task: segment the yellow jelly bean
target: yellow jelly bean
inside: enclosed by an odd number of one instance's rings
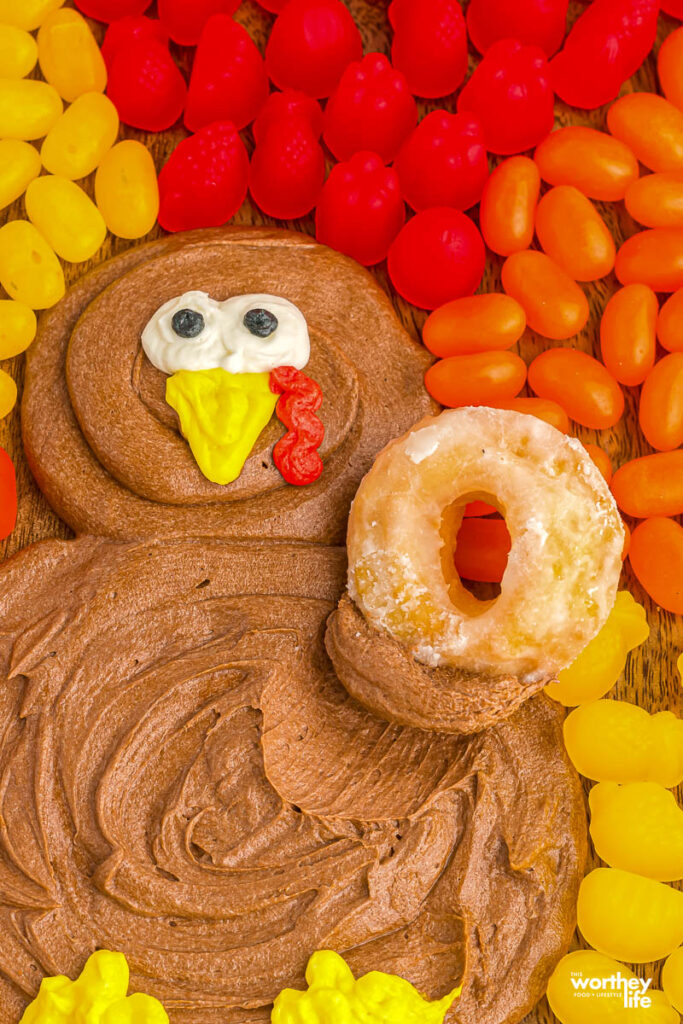
[[[671,789],[683,782],[683,721],[669,711],[652,714],[633,704],[624,701],[600,700],[577,708],[569,714],[564,723],[564,740],[570,759],[581,774],[593,780],[623,783],[634,782],[654,782]]]
[[[40,157],[35,147],[24,141],[13,139],[2,139],[0,143],[0,209],[4,208],[22,195],[30,182],[40,173],[41,167]]]
[[[0,227],[0,282],[10,296],[35,309],[48,308],[61,299],[65,290],[64,275],[57,256],[34,225],[24,220],[14,220]]]
[[[38,58],[38,49],[35,39],[26,30],[15,25],[1,23],[0,28],[0,77],[7,78],[24,78],[34,67]]]
[[[156,172],[152,158],[146,147],[134,140],[124,140],[113,147],[105,156],[98,168],[95,180],[95,190],[96,202],[110,231],[116,236],[129,239],[139,238],[146,234],[155,224],[159,207],[159,194]]]
[[[99,165],[116,140],[119,127],[119,119],[115,106],[107,96],[97,92],[88,92],[78,97],[53,125],[43,142],[40,153],[44,167],[51,173],[74,180],[87,176]]]
[[[9,359],[19,354],[27,349],[35,337],[37,326],[36,316],[33,310],[23,303],[12,300],[0,300],[0,359]]]
[[[0,79],[0,138],[30,140],[40,138],[48,132],[62,112],[63,108],[62,100],[56,90],[47,83],[31,79],[9,79]]]
[[[580,885],[577,907],[578,926],[586,942],[601,953],[629,963],[646,963],[664,958],[683,942],[683,893],[663,883],[615,868],[598,868],[589,873]]]
[[[47,15],[63,5],[64,0],[0,0],[0,22],[15,25],[29,31],[38,28]]]
[[[662,881],[675,881],[683,878],[683,813],[671,792],[656,783],[648,782],[631,783],[621,786],[615,783],[605,782],[594,786],[589,795],[591,815],[590,833],[598,856],[609,865]]]
[[[552,698],[565,706],[573,706],[600,698],[613,687],[624,670],[628,653],[647,639],[649,631],[644,608],[636,602],[628,591],[622,591],[617,594],[614,606],[604,626],[570,666],[559,673],[558,680],[547,685],[544,691]]]
[[[374,971],[356,980],[343,958],[334,952],[324,950],[314,953],[310,958],[306,972],[307,992],[285,989],[276,997],[271,1015],[271,1024],[442,1024],[446,1013],[460,993],[459,987],[442,999],[431,1003],[424,999],[408,981],[396,976]]]
[[[81,262],[90,258],[101,246],[106,236],[106,225],[98,209],[81,187],[69,179],[50,175],[36,178],[28,187],[25,200],[28,217],[59,256],[69,262]]]
[[[661,981],[662,987],[671,1004],[679,1013],[683,1013],[683,945],[670,954],[662,968]]]
[[[560,960],[548,982],[547,997],[552,1011],[562,1024],[679,1024],[679,1017],[664,992],[653,990],[651,982],[640,979],[622,963],[592,950],[577,950],[566,955]]]
[[[0,419],[6,417],[15,405],[17,397],[17,388],[16,383],[12,377],[3,370],[0,369]]]
[[[71,102],[86,92],[103,92],[107,81],[107,74],[103,57],[87,22],[76,10],[65,8],[50,13],[42,24],[37,36],[39,61],[43,76],[58,92],[64,100]]]

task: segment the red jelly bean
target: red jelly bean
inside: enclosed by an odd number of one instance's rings
[[[106,32],[101,48],[102,56],[109,70],[114,58],[122,47],[134,42],[144,42],[159,43],[164,47],[168,47],[168,36],[160,21],[143,15],[130,15],[115,21],[111,22]]]
[[[639,422],[644,435],[650,445],[659,451],[671,451],[683,445],[683,352],[675,352],[667,355],[654,366],[644,381],[641,392],[639,410]]]
[[[360,61],[349,64],[327,104],[325,114],[324,141],[338,160],[346,160],[356,152],[370,150],[378,153],[387,164],[393,160],[401,144],[417,123],[417,106],[402,73],[393,69],[387,57],[380,53],[369,53]]]
[[[655,603],[666,610],[679,615],[683,615],[683,528],[674,519],[660,518],[651,518],[638,525],[632,535],[629,556],[631,567],[642,586]]]
[[[624,398],[620,387],[604,366],[591,356],[579,350],[554,348],[543,352],[533,360],[529,367],[528,376],[529,385],[537,396],[555,401],[566,411],[570,418],[584,426],[595,429],[604,429],[615,425],[621,417],[624,407]]]
[[[361,60],[362,52],[362,40],[357,27],[347,7],[339,0],[290,0],[274,23],[266,49],[266,62],[270,78],[281,89],[289,87],[319,98],[330,97],[349,62]]]
[[[467,26],[470,38],[479,52],[483,53],[499,39],[514,38],[525,44],[539,46],[549,57],[559,48],[565,36],[568,0],[517,0],[513,3],[508,0],[471,0],[467,9]]]
[[[511,545],[511,539],[504,518],[465,518],[458,533],[454,559],[456,571],[461,578],[473,581],[500,583],[503,578]]]
[[[159,174],[160,207],[158,217],[159,223],[167,232],[222,225],[227,222],[238,210],[245,198],[247,189],[249,161],[245,146],[231,122],[215,122],[180,142]]]
[[[391,246],[388,257],[388,269],[391,280],[398,293],[416,306],[427,309],[434,309],[453,299],[473,293],[482,279],[485,263],[485,249],[480,233],[472,221],[464,213],[448,207],[435,207],[417,214],[407,222]]]
[[[463,514],[466,517],[478,517],[487,516],[497,512],[497,508],[482,501],[475,501],[467,504],[465,507]]]
[[[252,156],[249,183],[252,198],[263,212],[278,219],[294,219],[309,213],[317,203],[325,179],[325,158],[319,140],[322,117],[316,116],[310,97],[289,90],[282,94],[272,93],[254,124],[255,148]]]
[[[458,111],[471,111],[479,117],[487,150],[500,154],[514,154],[533,148],[551,131],[554,121],[554,100],[552,88],[549,81],[547,60],[542,50],[534,46],[524,46],[515,40],[508,39],[499,41],[490,47],[459,95],[457,105]]]
[[[517,355],[507,351],[492,351],[484,353],[450,357],[440,360],[429,368],[425,375],[425,387],[435,400],[445,406],[456,407],[485,405],[494,407],[516,396],[524,385],[527,373],[526,363]]]
[[[255,44],[245,29],[227,14],[215,14],[207,20],[197,47],[190,81],[185,112],[185,124],[192,132],[215,121],[229,120],[240,130],[253,121],[268,97],[269,87],[265,64]]]
[[[286,482],[300,486],[312,483],[321,475],[324,467],[318,450],[324,438],[324,427],[320,419],[315,415],[323,400],[322,391],[317,383],[295,368],[284,366],[270,372],[270,390],[281,395],[276,405],[276,415],[287,428],[287,432],[274,446],[272,459]]]
[[[316,210],[316,236],[318,241],[352,257],[365,266],[374,265],[386,258],[389,248],[405,221],[405,207],[401,197],[399,181],[395,170],[385,166],[377,154],[369,152],[358,152],[349,161],[336,164],[323,188]]]
[[[16,524],[17,512],[17,494],[15,470],[11,458],[4,449],[0,447],[0,540],[4,539],[12,533]]]
[[[133,127],[147,131],[162,131],[168,129],[178,120],[184,107],[187,89],[184,78],[172,58],[167,48],[153,41],[140,39],[119,47],[108,70],[107,94],[116,107],[121,121]]]
[[[417,96],[434,98],[448,95],[456,90],[464,79],[467,68],[467,39],[464,16],[458,0],[393,0],[389,8],[389,18],[394,31],[392,50],[392,62],[406,77],[410,89]]]
[[[173,41],[182,45],[196,45],[209,18],[215,14],[225,14],[232,15],[239,8],[241,0],[172,0],[157,0],[158,15],[168,34]]]
[[[141,15],[150,5],[152,0],[74,0],[76,7],[85,15],[94,19],[105,22],[111,22],[130,15]]]
[[[404,143],[397,156],[395,166],[399,176],[403,196],[412,208],[419,211],[432,206],[451,206],[463,210],[469,208],[480,200],[488,175],[488,164],[479,121],[475,116],[468,114],[453,114],[437,109],[426,116]]]

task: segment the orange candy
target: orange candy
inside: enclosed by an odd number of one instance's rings
[[[555,402],[546,399],[522,396],[503,402],[496,403],[496,408],[510,410],[532,415],[548,423],[564,433],[568,433],[570,428],[569,418],[563,408]]]
[[[651,446],[659,451],[668,452],[683,445],[683,352],[676,352],[666,356],[657,363],[644,381],[641,392],[639,410],[639,421],[643,434]]]
[[[584,442],[584,447],[609,485],[613,475],[613,471],[611,462],[606,452],[598,446],[588,442]]]
[[[662,96],[647,92],[636,92],[624,95],[613,103],[607,112],[607,122],[610,133],[627,145],[644,165],[654,171],[666,172],[683,170],[683,112]]]
[[[458,534],[454,560],[456,570],[461,578],[483,582],[500,582],[503,577],[511,545],[511,540],[504,518],[466,518],[463,522]]]
[[[613,136],[595,129],[581,126],[569,126],[553,131],[536,149],[534,158],[543,179],[552,185],[569,185],[579,189],[586,197],[606,201],[618,201],[623,199],[627,188],[639,175],[638,162],[629,147]]]
[[[500,293],[487,293],[455,299],[431,313],[423,328],[423,342],[430,351],[440,357],[469,354],[485,351],[507,349],[516,343],[522,335],[526,326],[526,319],[523,308],[510,296]]]
[[[627,210],[634,219],[646,227],[683,227],[683,172],[669,172],[644,175],[628,187],[624,198]]]
[[[604,310],[600,326],[601,353],[604,364],[612,375],[619,383],[629,386],[641,385],[654,364],[656,349],[656,328],[658,309],[657,297],[649,286],[635,283],[625,286],[613,294]]]
[[[683,287],[683,228],[653,228],[640,232],[627,239],[618,250],[615,267],[616,276],[622,284],[640,283],[649,285],[655,291],[671,292]]]
[[[584,426],[595,429],[604,429],[615,425],[621,417],[624,406],[624,398],[620,387],[602,363],[582,351],[572,349],[552,348],[543,352],[532,361],[528,373],[529,386],[540,397],[551,399],[561,405],[570,418]]]
[[[544,337],[556,340],[564,340],[578,333],[586,324],[589,314],[589,307],[585,294],[572,278],[546,254],[531,249],[509,255],[502,268],[502,282],[505,292],[517,300],[524,309],[529,327]]]
[[[657,337],[663,348],[670,352],[683,351],[683,288],[672,294],[663,305],[660,310],[657,323]]]
[[[683,28],[678,28],[665,39],[660,48],[657,61],[658,76],[662,90],[667,99],[680,109],[683,109]]]
[[[425,386],[432,397],[443,405],[451,407],[490,405],[514,397],[523,388],[526,378],[526,363],[518,356],[504,350],[469,355],[455,356],[440,360],[428,369],[425,376]]]
[[[538,168],[534,161],[525,156],[513,156],[497,166],[487,180],[480,203],[480,228],[488,249],[504,256],[527,249],[532,242],[534,230],[534,214],[540,190],[540,177]]]
[[[615,243],[610,232],[601,216],[587,197],[574,186],[563,185],[552,188],[541,198],[536,210],[535,220],[536,234],[543,249],[574,281],[595,281],[605,276],[613,269],[616,253]]]
[[[683,514],[683,449],[669,452],[659,453],[635,459],[624,464],[615,473],[611,483],[611,489],[618,506],[625,514],[641,519],[663,516],[674,516]]]
[[[672,519],[658,517],[647,519],[638,525],[632,534],[629,556],[631,566],[640,583],[655,603],[666,610],[676,614],[683,614],[683,528]]]

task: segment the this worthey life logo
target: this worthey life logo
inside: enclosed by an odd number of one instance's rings
[[[648,1008],[651,1004],[651,997],[646,993],[652,981],[633,977],[629,978],[625,977],[619,972],[610,976],[588,978],[577,972],[572,972],[570,980],[574,990],[578,996],[615,998],[620,996],[623,1000],[623,1007],[628,1008]]]

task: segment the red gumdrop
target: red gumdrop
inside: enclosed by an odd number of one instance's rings
[[[218,14],[210,17],[205,26],[196,50],[189,86],[185,111],[185,124],[191,132],[220,119],[232,121],[239,130],[254,120],[267,98],[269,88],[265,64],[256,46],[246,30],[228,15]]]
[[[114,58],[121,48],[134,42],[147,42],[158,43],[164,47],[168,47],[168,36],[159,20],[140,15],[130,15],[112,22],[107,29],[101,48],[102,55],[108,70]]]
[[[304,216],[312,210],[318,199],[325,179],[325,157],[319,141],[320,130],[311,123],[317,120],[306,103],[296,100],[296,94],[289,90],[282,94],[272,94],[254,124],[255,147],[252,157],[249,179],[249,189],[254,202],[267,215],[280,219],[292,219]]]
[[[406,223],[393,243],[388,254],[388,269],[391,280],[398,293],[408,301],[421,308],[433,310],[456,298],[474,293],[482,278],[485,265],[485,248],[480,234],[474,223],[463,213],[450,207],[434,207],[417,214]]]
[[[257,0],[260,6],[269,12],[274,13],[280,13],[289,1],[290,0]]]
[[[483,54],[494,43],[503,38],[514,38],[525,44],[539,46],[549,57],[558,50],[565,36],[568,0],[517,0],[513,3],[508,0],[470,0],[466,17],[469,36],[476,49]]]
[[[463,81],[467,70],[467,39],[464,16],[458,0],[393,0],[389,8],[389,16],[394,32],[392,47],[392,60],[395,67],[405,75],[410,90],[417,96],[431,98],[442,97],[454,92]]]
[[[452,206],[458,209],[468,209],[480,200],[489,172],[486,151],[483,141],[481,126],[476,116],[464,113],[452,114],[438,109],[427,115],[408,138],[399,151],[395,164],[400,180],[403,197],[412,208],[419,211],[432,206]]]
[[[168,129],[178,120],[184,107],[187,90],[184,78],[172,58],[167,48],[153,41],[139,40],[121,46],[116,53],[108,70],[107,94],[116,107],[121,121],[129,126],[148,131],[162,131]]]
[[[536,146],[552,129],[554,122],[554,95],[549,81],[547,60],[542,50],[534,46],[525,46],[514,39],[500,40],[489,48],[458,97],[457,111],[471,111],[479,117],[487,150],[504,155],[520,153]]]
[[[266,47],[266,62],[270,78],[280,88],[287,87],[301,91],[316,98],[323,98],[331,95],[348,64],[362,57],[362,40],[358,29],[347,7],[339,0],[290,0],[275,21]]]
[[[17,494],[15,470],[11,458],[5,450],[0,447],[0,540],[4,539],[12,533],[16,524],[17,512]]]
[[[401,196],[398,175],[394,169],[386,167],[378,154],[361,150],[346,161],[334,166],[324,186],[316,209],[316,236],[318,241],[352,257],[365,266],[374,265],[386,258],[389,247],[405,222],[405,207]]]
[[[318,101],[304,93],[295,90],[287,89],[280,92],[271,93],[258,115],[253,126],[253,132],[256,143],[260,142],[273,124],[279,121],[299,117],[307,121],[317,141],[320,137],[323,129],[323,112]]]
[[[385,162],[393,160],[401,144],[417,123],[417,106],[402,73],[393,69],[387,57],[380,53],[369,53],[360,61],[348,65],[326,106],[324,136],[327,146],[338,160],[346,160],[358,151],[371,150],[378,153]]]
[[[151,5],[151,0],[74,0],[75,5],[83,14],[94,19],[105,22],[110,22],[121,19],[130,15],[140,15]]]
[[[159,175],[160,208],[158,218],[159,224],[168,232],[223,225],[236,213],[246,196],[248,181],[249,159],[243,143],[233,124],[229,122],[216,122],[201,129],[181,142],[171,154]]]
[[[671,15],[679,20],[683,20],[683,0],[662,0],[661,5],[661,10],[667,14]]]
[[[168,34],[173,41],[182,45],[196,45],[200,38],[203,28],[210,17],[215,14],[234,14],[241,4],[241,0],[172,0],[157,0],[158,15]]]

